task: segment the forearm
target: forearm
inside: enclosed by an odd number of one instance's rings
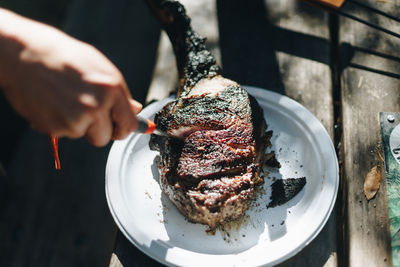
[[[73,39],[54,27],[26,18],[8,10],[0,8],[0,87],[7,88],[15,86],[13,82],[17,81],[23,77],[19,76],[24,73],[26,64],[33,64],[39,61],[43,63],[51,65],[51,61],[42,61],[46,58],[51,59],[52,57],[48,56],[55,47],[60,45],[59,41],[65,45]],[[60,55],[51,55],[55,57]]]

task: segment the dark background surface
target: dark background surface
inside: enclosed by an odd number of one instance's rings
[[[48,137],[30,129],[29,125],[13,111],[2,94],[0,94],[0,119],[1,123],[0,142],[0,266],[107,266],[114,246],[116,228],[109,212],[104,193],[104,171],[110,145],[102,148],[94,148],[83,139],[76,140],[60,139],[61,172],[55,171]],[[151,78],[156,55],[160,31],[158,24],[142,1],[126,1],[122,0],[98,1],[89,0],[85,1],[15,0],[2,0],[0,6],[14,11],[20,14],[57,27],[77,38],[94,45],[113,61],[123,74],[134,98],[144,104]]]

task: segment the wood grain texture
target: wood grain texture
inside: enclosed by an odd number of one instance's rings
[[[123,267],[123,266],[119,260],[117,255],[114,252],[111,257],[111,258],[110,262],[109,267]]]
[[[381,140],[380,136],[379,111],[400,111],[400,86],[399,77],[395,78],[400,72],[398,53],[400,46],[399,40],[386,34],[375,30],[352,20],[341,18],[340,27],[340,51],[343,70],[342,75],[342,98],[343,134],[344,174],[342,181],[344,202],[343,215],[345,219],[344,224],[344,251],[347,253],[344,264],[350,266],[391,266],[391,254],[385,181],[382,179],[380,188],[375,198],[369,201],[366,200],[363,191],[363,184],[366,175],[371,168],[378,164],[382,167],[382,163],[378,154]],[[347,11],[357,15],[393,31],[400,32],[400,26],[365,10],[347,8]],[[370,0],[363,2],[399,17],[400,13],[399,7],[400,1],[380,2]]]
[[[299,1],[286,0],[277,2],[266,1],[268,14],[272,14],[271,19],[275,32],[273,40],[283,86],[286,95],[294,99],[306,107],[321,121],[333,140],[333,134],[334,124],[331,74],[330,65],[330,54],[328,14],[323,11]],[[279,266],[327,266],[331,267],[338,266],[336,235],[336,213],[335,208],[329,220],[320,234],[305,248],[297,255]]]

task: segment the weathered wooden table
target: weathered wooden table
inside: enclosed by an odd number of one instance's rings
[[[305,106],[322,122],[336,146],[340,165],[340,190],[335,208],[328,222],[317,238],[297,255],[279,266],[390,266],[392,261],[390,241],[385,179],[381,179],[381,187],[374,199],[367,201],[363,193],[364,177],[374,165],[384,165],[379,155],[382,148],[380,142],[379,111],[400,111],[400,40],[356,22],[327,12],[299,1],[291,0],[246,1],[232,0],[182,0],[193,20],[193,27],[202,35],[208,37],[208,44],[224,70],[225,76],[242,84],[256,86],[287,95]],[[154,266],[161,265],[139,251],[117,230],[107,210],[104,193],[104,168],[109,146],[100,150],[92,148],[83,141],[66,141],[61,142],[63,171],[57,174],[54,170],[45,167],[51,159],[47,149],[47,138],[28,130],[21,138],[10,164],[6,184],[17,193],[4,200],[7,204],[0,212],[0,234],[6,241],[3,246],[5,266]],[[118,20],[109,19],[102,23],[91,22],[91,26],[101,33],[88,32],[79,27],[86,16],[95,19],[99,11],[95,1],[75,1],[70,6],[64,29],[78,37],[96,45],[115,61],[126,77],[136,98],[148,102],[166,97],[177,85],[174,56],[166,36],[162,33],[160,39],[157,24],[141,1],[122,1],[113,1],[117,8],[100,8],[101,13]],[[345,6],[345,10],[399,33],[400,25],[365,10]],[[365,0],[366,3],[400,18],[400,0]],[[146,86],[151,81],[149,92],[145,94],[135,85]],[[112,29],[114,25],[126,25],[117,33]],[[28,190],[23,186],[31,180],[33,184]],[[139,48],[126,54],[127,47]],[[15,209],[25,210],[15,216]],[[124,44],[121,34],[128,36]],[[142,36],[140,41],[131,36]]]

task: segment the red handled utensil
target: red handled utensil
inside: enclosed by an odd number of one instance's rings
[[[138,117],[138,127],[136,131],[134,132],[138,133],[149,134],[153,134],[181,140],[183,139],[183,137],[174,135],[160,130],[158,129],[157,128],[154,122],[148,119]]]
[[[154,122],[148,119],[143,118],[139,117],[138,118],[138,127],[136,131],[134,132],[146,134],[151,134],[156,130],[156,126]]]
[[[56,136],[50,135],[50,139],[52,147],[54,160],[55,164],[55,168],[56,170],[60,170],[61,169],[59,157],[58,150],[58,136]]]
[[[138,127],[136,131],[134,132],[138,133],[147,134],[152,134],[169,137],[170,138],[181,139],[183,138],[179,136],[175,136],[168,133],[162,131],[156,128],[156,124],[152,121],[144,118],[138,117]],[[58,137],[56,136],[50,135],[50,139],[52,147],[54,160],[55,162],[55,168],[56,170],[60,170],[61,168],[59,156],[58,151]]]

